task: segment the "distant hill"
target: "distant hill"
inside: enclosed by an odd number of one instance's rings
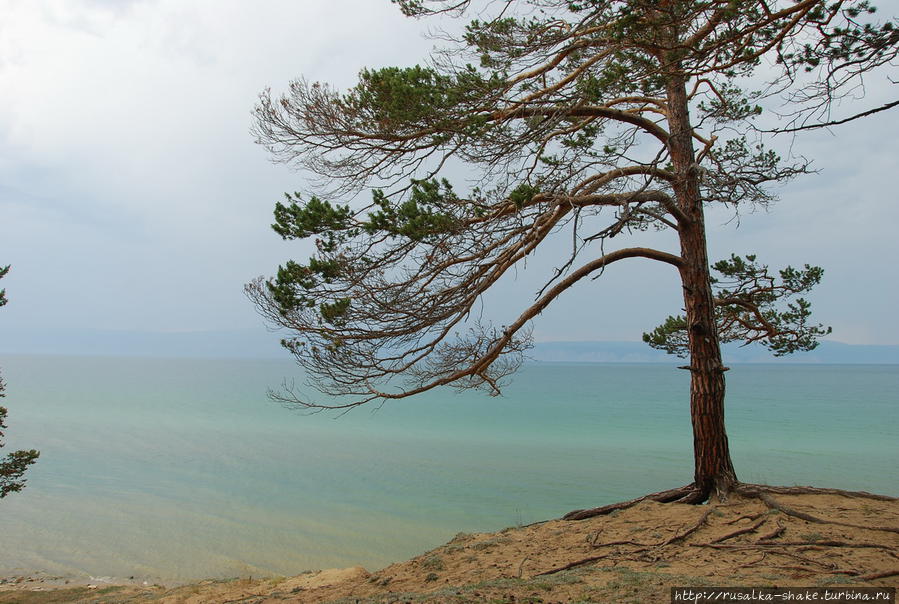
[[[172,332],[108,331],[81,329],[58,330],[11,328],[0,326],[0,354],[42,354],[214,358],[290,358],[279,344],[280,335],[264,328],[223,331]],[[683,363],[683,360],[653,349],[641,342],[619,342],[585,341],[581,342],[540,342],[528,353],[531,360],[541,362],[665,363]],[[899,346],[851,345],[827,340],[812,352],[797,354],[778,359],[761,347],[725,346],[725,361],[731,363],[785,362],[839,364],[899,364]]]
[[[152,332],[75,329],[61,330],[5,328],[0,327],[0,354],[46,354],[108,356],[182,357],[201,358],[290,358],[279,342],[281,336],[268,332],[264,326],[256,329],[184,332]]]
[[[725,361],[729,363],[756,363],[779,362],[837,364],[899,364],[899,345],[852,345],[834,341],[824,341],[813,351],[793,354],[778,358],[760,346],[741,347],[736,345],[724,346]],[[582,342],[539,342],[530,352],[530,356],[534,361],[555,362],[661,363],[683,363],[682,359],[651,348],[642,342],[613,342],[586,341]]]

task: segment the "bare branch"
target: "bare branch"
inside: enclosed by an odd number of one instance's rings
[[[777,134],[784,133],[789,133],[830,127],[843,124],[887,110],[899,105],[899,99],[885,104],[879,107],[859,113],[847,118],[812,124],[807,124],[795,127],[767,130],[760,130],[760,132]]]

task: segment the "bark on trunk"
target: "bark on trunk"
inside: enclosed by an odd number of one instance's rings
[[[679,232],[683,265],[680,270],[688,329],[691,379],[691,416],[694,440],[694,484],[707,497],[715,493],[723,497],[738,482],[730,457],[724,419],[725,378],[716,324],[705,233],[703,205],[699,189],[699,171],[695,161],[685,79],[679,73],[669,76],[667,88],[669,116],[671,160],[677,177],[674,186],[678,205],[687,218],[679,224]]]

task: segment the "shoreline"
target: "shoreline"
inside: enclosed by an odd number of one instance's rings
[[[556,520],[489,533],[461,534],[437,548],[373,572],[360,567],[313,571],[290,577],[208,580],[177,586],[121,584],[59,584],[63,577],[25,578],[15,584],[0,584],[0,603],[77,602],[137,602],[149,599],[163,603],[218,604],[224,601],[271,602],[380,602],[403,601],[438,602],[547,602],[668,601],[670,587],[813,587],[833,589],[897,586],[899,576],[899,502],[838,495],[774,495],[782,507],[821,520],[817,523],[768,507],[759,500],[734,497],[731,501],[697,506],[645,502],[609,515],[580,521]],[[53,590],[53,600],[40,599]]]
[[[42,571],[23,571],[0,575],[0,592],[18,590],[41,591],[81,587],[92,589],[100,589],[111,586],[131,586],[141,588],[173,588],[188,584],[194,583],[194,581],[178,582],[152,582],[133,577],[121,578],[110,576],[101,576],[95,577],[90,575],[82,576],[73,574],[69,575],[56,574]]]

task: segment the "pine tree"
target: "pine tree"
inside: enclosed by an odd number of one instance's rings
[[[712,205],[736,210],[767,206],[774,198],[769,187],[808,172],[804,159],[783,159],[765,144],[771,134],[828,124],[835,101],[857,88],[863,75],[880,73],[897,54],[899,35],[891,19],[878,24],[868,1],[774,0],[507,0],[393,0],[409,16],[477,13],[461,35],[423,65],[362,70],[357,85],[344,92],[299,78],[280,99],[264,91],[257,106],[255,134],[278,160],[302,166],[322,179],[314,195],[294,193],[276,205],[274,230],[285,239],[314,238],[317,252],[306,262],[287,261],[273,279],[252,282],[246,289],[265,318],[292,333],[282,343],[305,369],[322,400],[291,389],[273,395],[283,402],[311,409],[339,409],[410,396],[444,385],[499,393],[504,379],[517,368],[530,344],[530,322],[568,288],[616,263],[636,259],[665,263],[680,275],[684,311],[643,336],[647,344],[689,358],[695,467],[691,485],[649,496],[660,501],[700,502],[740,487],[730,456],[724,420],[725,381],[721,342],[758,342],[779,355],[812,348],[829,329],[811,321],[806,293],[822,278],[820,267],[772,269],[749,253],[711,264],[707,254],[705,212]],[[532,303],[507,325],[493,327],[474,320],[476,303],[496,282],[563,229],[574,245]],[[672,231],[680,242],[677,251],[613,245],[632,232],[649,229]],[[462,194],[441,175],[447,162],[463,162],[480,176],[480,185]],[[759,125],[763,108],[785,101],[775,133]],[[352,201],[364,189],[372,190],[369,204]]]
[[[19,450],[8,454],[0,460],[0,499],[13,492],[21,491],[26,482],[23,476],[28,466],[34,463],[39,456],[39,452],[35,450]],[[3,435],[2,430],[6,428],[4,421],[7,415],[7,409],[0,405],[0,448],[4,447],[2,439]],[[0,290],[0,306],[4,306],[7,302],[4,290]],[[5,382],[0,377],[0,398],[5,396]],[[10,266],[0,267],[0,279],[7,275]]]

